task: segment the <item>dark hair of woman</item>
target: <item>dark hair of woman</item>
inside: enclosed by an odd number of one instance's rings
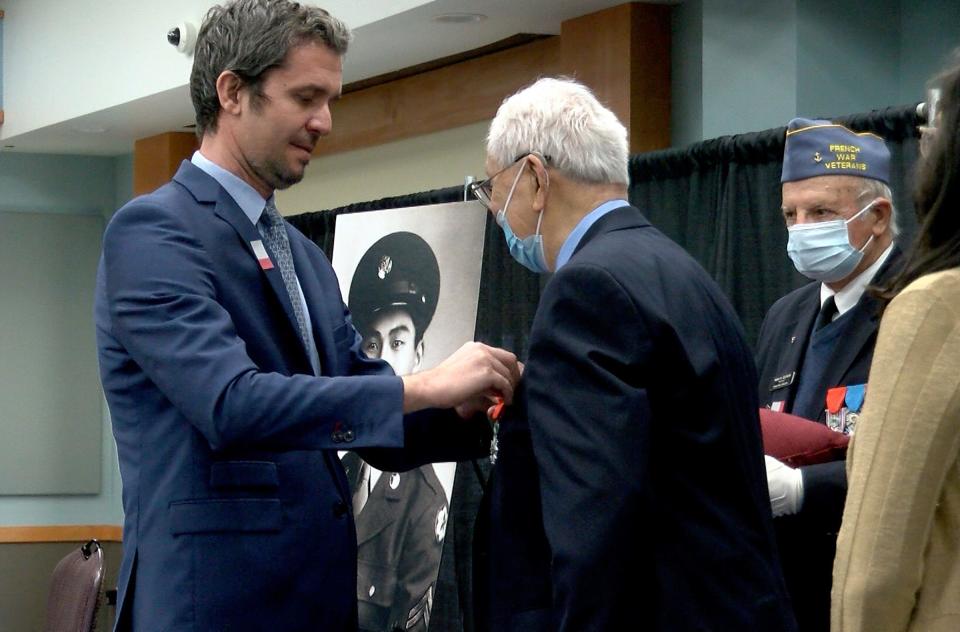
[[[935,123],[936,129],[929,153],[918,163],[914,199],[919,228],[903,268],[889,283],[878,288],[878,297],[889,302],[909,284],[924,275],[960,266],[960,48],[954,54],[947,70],[932,81],[941,89],[938,119]]]

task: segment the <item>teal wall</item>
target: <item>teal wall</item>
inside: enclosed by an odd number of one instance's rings
[[[910,103],[924,99],[926,83],[929,78],[940,71],[950,58],[951,52],[960,45],[960,0],[916,0],[912,2],[903,1],[901,10],[900,49],[900,63],[899,76],[900,80],[899,103]]]
[[[763,129],[780,125],[790,118],[796,107],[796,72],[797,42],[794,0],[767,0],[763,2],[746,2],[742,0],[708,0],[703,3],[703,75],[702,88],[703,110],[703,138],[711,138],[743,131]]]
[[[0,152],[0,212],[19,212],[92,214],[107,218],[119,204],[130,198],[132,186],[132,160],[131,156],[111,157],[96,157]],[[102,437],[99,457],[102,461],[100,494],[61,496],[0,496],[0,526],[21,525],[78,524],[121,524],[122,520],[120,480],[115,449],[106,408],[104,403],[100,432]],[[90,319],[76,323],[73,329],[92,332],[92,314]],[[13,299],[0,296],[0,301]]]
[[[900,105],[900,0],[873,0],[868,9],[862,3],[838,2],[834,0],[801,0],[797,20],[797,114],[811,118],[821,118],[865,111],[891,105]]]
[[[688,0],[682,4],[673,6],[671,18],[672,61],[671,84],[671,100],[672,104],[671,119],[672,128],[671,133],[673,146],[683,146],[703,139],[703,0]]]
[[[833,117],[922,101],[927,80],[942,67],[952,49],[960,44],[960,0],[876,0],[868,4],[830,0],[689,0],[673,8],[673,80],[672,145],[680,146],[710,138],[783,126],[794,116]]]
[[[4,20],[0,19],[0,109],[4,108],[3,107],[3,21]]]

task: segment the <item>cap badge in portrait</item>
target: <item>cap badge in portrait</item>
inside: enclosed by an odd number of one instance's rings
[[[795,118],[788,123],[785,139],[781,182],[795,181],[813,177],[831,175],[850,175],[878,180],[888,184],[890,171],[890,153],[883,139],[873,132],[856,132],[843,125],[826,120]]]
[[[347,302],[357,328],[364,336],[367,327],[382,310],[399,309],[408,312],[417,331],[422,333],[428,327],[437,306],[440,283],[440,272],[436,257],[428,243],[419,235],[405,231],[398,231],[384,236],[372,244],[359,261],[351,283]]]
[[[382,280],[391,272],[393,265],[392,258],[388,255],[384,255],[380,260],[378,265],[377,276]]]

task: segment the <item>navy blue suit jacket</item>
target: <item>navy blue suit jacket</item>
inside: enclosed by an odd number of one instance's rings
[[[322,252],[292,227],[287,227],[294,262],[311,317],[322,369],[320,378],[313,375],[278,268],[262,270],[250,244],[261,235],[224,189],[196,166],[184,161],[172,182],[120,209],[106,228],[94,302],[101,377],[111,414],[123,481],[124,553],[119,576],[118,628],[141,630],[354,630],[356,626],[356,541],[348,484],[335,450],[350,448],[381,469],[396,470],[431,461],[465,458],[483,452],[487,425],[461,422],[438,410],[402,417],[402,384],[386,363],[364,359],[332,269]]]
[[[625,206],[604,216],[588,230],[571,259],[546,285],[533,326],[524,384],[528,426],[502,421],[500,457],[489,488],[489,617],[492,629],[524,629],[527,621],[544,629],[571,631],[638,629],[678,632],[690,630],[794,630],[794,624],[776,553],[760,438],[753,360],[736,316],[718,287],[690,256],[650,225],[637,209]]]

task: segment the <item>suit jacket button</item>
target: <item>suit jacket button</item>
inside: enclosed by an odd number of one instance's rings
[[[347,506],[345,502],[341,501],[336,501],[333,506],[333,513],[336,518],[344,518],[347,513]]]
[[[348,443],[353,441],[355,438],[355,433],[351,430],[346,430],[342,435],[343,441]]]
[[[331,433],[331,440],[335,443],[339,443],[343,441],[344,437],[343,432],[339,430],[337,430]]]

